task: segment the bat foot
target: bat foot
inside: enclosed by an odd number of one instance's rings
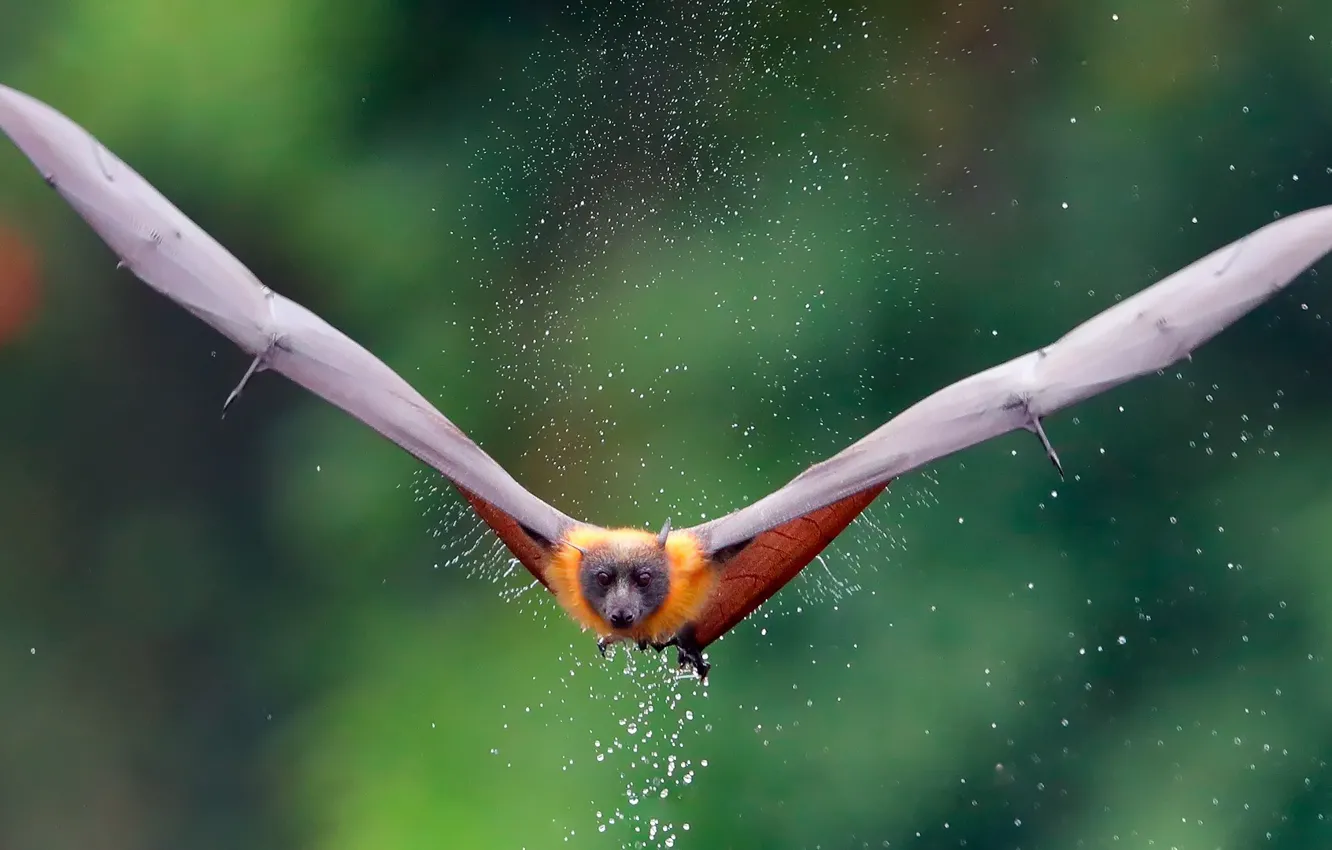
[[[1028,428],[1037,435],[1046,453],[1059,475],[1061,480],[1065,480],[1065,473],[1058,455],[1044,431],[1041,417],[1034,417]]]
[[[686,633],[673,638],[671,643],[677,647],[677,666],[683,670],[690,670],[697,675],[701,685],[706,683],[711,666],[705,659],[702,649],[693,638],[691,634]]]
[[[653,641],[645,639],[639,639],[634,642],[641,652],[652,648],[659,654],[671,646],[678,648],[677,663],[679,669],[690,671],[697,675],[701,683],[705,683],[711,666],[704,658],[702,650],[688,633],[670,638],[665,641]],[[602,657],[607,657],[609,648],[618,643],[624,642],[626,638],[613,635],[598,636],[597,647]]]

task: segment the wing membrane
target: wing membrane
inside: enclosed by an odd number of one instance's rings
[[[887,486],[885,482],[761,533],[725,563],[716,587],[705,608],[694,623],[692,637],[698,649],[703,648],[734,627],[790,581],[855,520]]]
[[[845,450],[804,471],[783,487],[736,512],[689,529],[701,538],[707,551],[723,551],[777,526],[874,487],[938,459],[1016,429],[1038,429],[1041,418],[1139,376],[1169,367],[1290,283],[1332,249],[1332,206],[1323,206],[1280,219],[1225,246],[1081,324],[1054,343],[954,383],[925,398]]]
[[[262,285],[244,265],[84,129],[48,105],[11,88],[0,86],[0,128],[136,276],[228,337],[255,359],[252,371],[273,370],[347,412],[446,476],[468,495],[510,516],[523,536],[504,538],[526,566],[540,576],[527,549],[533,534],[547,541],[558,540],[575,521],[528,491],[394,371],[353,340],[304,307]]]

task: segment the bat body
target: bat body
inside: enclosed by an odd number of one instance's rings
[[[652,647],[678,646],[681,664],[707,675],[703,651],[792,579],[872,503],[894,477],[1001,434],[1025,428],[1035,434],[1061,475],[1062,466],[1041,425],[1044,417],[1139,376],[1159,370],[1179,360],[1284,287],[1332,249],[1332,207],[1319,207],[1286,217],[1242,237],[1092,318],[1051,344],[951,384],[907,409],[862,439],[745,508],[690,528],[652,533],[634,529],[606,529],[568,516],[527,490],[387,365],[317,315],[262,285],[245,266],[80,126],[41,101],[0,85],[0,128],[138,278],[221,332],[254,359],[225,404],[232,404],[254,373],[276,371],[352,415],[447,477],[512,553],[581,625],[597,632],[602,647],[621,639]]]

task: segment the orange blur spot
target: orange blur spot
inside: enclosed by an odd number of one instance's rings
[[[38,302],[39,286],[37,255],[29,242],[19,231],[0,223],[0,346],[17,337],[33,320]]]

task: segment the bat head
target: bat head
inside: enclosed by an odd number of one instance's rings
[[[671,533],[669,521],[659,534],[633,528],[609,529],[581,525],[571,530],[551,552],[542,573],[561,605],[585,628],[595,630],[600,636],[656,643],[673,639],[680,629],[693,621],[707,600],[715,583],[716,571],[697,537],[687,532]]]
[[[616,632],[633,633],[662,607],[671,593],[671,562],[665,545],[670,522],[656,538],[643,534],[610,534],[583,547],[578,579],[583,597],[596,614]]]

